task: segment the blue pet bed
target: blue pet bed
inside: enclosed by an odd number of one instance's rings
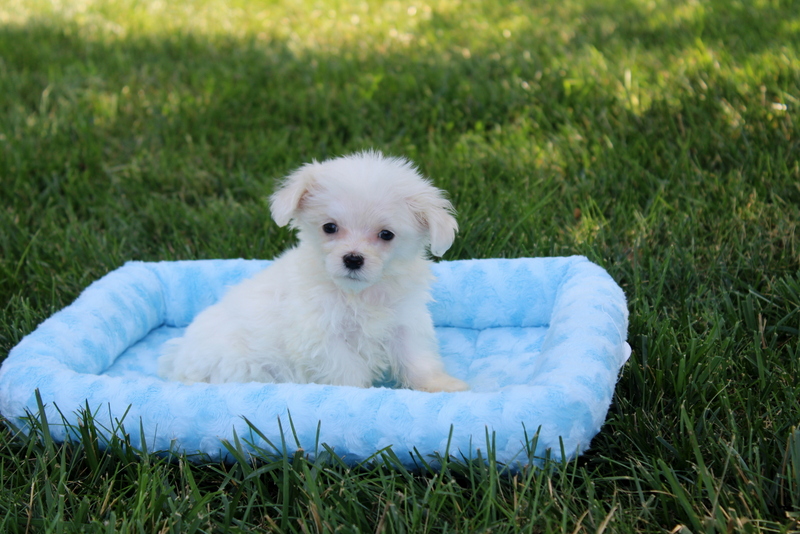
[[[488,435],[498,463],[524,466],[549,451],[553,458],[570,457],[585,451],[605,420],[620,369],[631,352],[626,342],[628,313],[623,292],[602,268],[578,256],[563,258],[453,261],[436,264],[431,310],[447,371],[469,383],[470,392],[430,393],[385,387],[362,388],[316,385],[244,383],[187,385],[161,380],[156,373],[160,345],[181,333],[199,311],[218,300],[228,287],[270,265],[268,261],[224,260],[149,263],[131,262],[91,284],[74,303],[50,317],[12,350],[0,369],[0,412],[14,424],[25,427],[28,415],[38,413],[37,389],[43,401],[52,436],[59,441],[71,438],[87,407],[99,425],[113,430],[121,420],[134,446],[153,451],[184,452],[207,460],[231,459],[222,440],[249,442],[248,448],[271,450],[269,443],[311,454],[323,443],[351,464],[369,458],[388,446],[409,466],[442,454],[469,459],[486,456]]]

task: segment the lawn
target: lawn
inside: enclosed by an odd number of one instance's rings
[[[800,3],[792,0],[618,0],[382,2],[316,1],[0,0],[0,359],[38,323],[73,300],[90,282],[130,260],[274,257],[293,237],[270,221],[266,200],[275,180],[302,163],[369,147],[408,157],[450,195],[459,213],[460,235],[445,259],[584,254],[608,270],[629,297],[631,358],[622,373],[606,424],[584,457],[511,476],[490,465],[453,463],[436,473],[412,472],[387,464],[346,467],[330,457],[205,465],[134,455],[119,441],[100,451],[90,424],[81,442],[65,445],[0,431],[0,532],[330,532],[787,532],[800,530]]]

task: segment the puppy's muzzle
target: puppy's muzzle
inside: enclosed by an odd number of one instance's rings
[[[343,256],[343,262],[346,268],[351,271],[357,271],[363,266],[364,262],[364,257],[357,254],[350,253]]]

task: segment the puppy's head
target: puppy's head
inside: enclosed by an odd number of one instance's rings
[[[272,217],[279,226],[290,224],[299,230],[301,244],[316,247],[328,273],[339,286],[357,291],[365,288],[388,276],[401,276],[409,264],[422,258],[428,246],[432,255],[441,256],[452,244],[457,228],[451,203],[405,159],[384,157],[381,153],[369,151],[325,161],[306,164],[287,177],[270,199]]]

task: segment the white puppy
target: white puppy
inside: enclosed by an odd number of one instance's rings
[[[402,386],[425,391],[458,391],[467,389],[467,384],[447,374],[439,355],[433,325],[426,304],[430,300],[429,285],[433,278],[425,252],[428,245],[432,254],[440,257],[452,244],[457,228],[450,202],[405,159],[383,157],[379,152],[364,152],[319,163],[306,164],[287,177],[270,199],[272,216],[279,227],[289,224],[298,230],[299,244],[281,255],[270,267],[229,290],[219,302],[200,313],[188,327],[183,337],[170,341],[159,363],[161,377],[186,382],[273,382],[316,383],[367,387],[390,372]]]

